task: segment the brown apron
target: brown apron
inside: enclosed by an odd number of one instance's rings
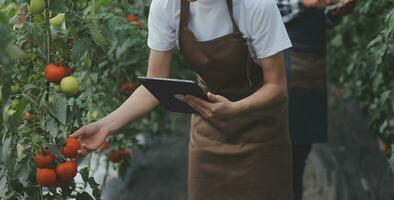
[[[263,110],[259,113],[242,116],[227,120],[208,120],[197,114],[192,115],[189,147],[188,200],[292,200],[291,147],[288,130],[287,113],[287,99]],[[250,55],[248,47],[235,21],[232,11],[232,0],[227,0],[230,15],[233,26],[233,33],[209,41],[199,42],[188,28],[190,13],[190,2],[186,0],[181,0],[181,6],[179,41],[179,47],[184,58],[198,74],[198,83],[205,91],[224,96],[232,101],[240,100],[254,93],[262,84],[263,75],[260,66],[254,63]]]

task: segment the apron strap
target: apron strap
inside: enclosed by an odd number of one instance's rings
[[[227,0],[227,4],[228,10],[232,23],[233,28],[233,32],[238,33],[240,33],[240,30],[235,20],[235,18],[233,14],[233,0]]]
[[[188,23],[190,15],[190,0],[181,0],[181,4],[180,19],[180,28],[183,29],[188,29]],[[181,30],[180,32],[182,32]]]

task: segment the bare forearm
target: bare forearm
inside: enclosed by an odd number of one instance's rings
[[[106,127],[109,132],[112,133],[129,124],[141,118],[154,109],[159,103],[157,99],[143,86],[139,86],[134,92],[121,106],[98,122],[104,127]],[[170,72],[170,68],[172,53],[171,51],[166,52],[162,52],[151,50],[149,60],[147,76],[150,77],[168,77]]]
[[[281,52],[277,54],[265,59],[261,59],[260,61],[264,74],[264,84],[258,90],[248,97],[236,102],[240,109],[240,113],[251,113],[258,112],[267,108],[271,108],[276,105],[280,105],[282,101],[287,100],[287,83],[285,70],[284,65],[283,56]]]
[[[239,105],[241,114],[251,114],[259,112],[267,108],[270,108],[278,103],[283,101],[287,99],[287,91],[285,87],[286,86],[283,86],[271,83],[267,83],[259,89],[254,93],[248,97],[245,98],[237,102],[235,102]]]
[[[138,120],[153,110],[159,103],[155,97],[151,95],[149,91],[143,86],[139,86],[134,92],[121,106],[98,122],[101,123],[108,128],[111,133],[112,133],[127,125],[128,124]]]

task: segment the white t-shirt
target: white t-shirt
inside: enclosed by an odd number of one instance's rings
[[[291,43],[275,0],[233,0],[233,11],[235,19],[243,35],[248,41],[250,50],[253,56],[260,59],[271,56],[283,50],[291,47]],[[148,38],[148,45],[151,49],[159,51],[168,51],[178,46],[178,37],[180,14],[181,0],[152,0],[148,22],[149,35]],[[226,0],[199,0],[190,4],[190,14],[189,27],[199,41],[206,41],[214,39],[233,32],[231,20],[227,7]]]

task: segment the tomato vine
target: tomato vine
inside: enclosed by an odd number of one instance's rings
[[[336,84],[337,90],[343,88],[342,94],[345,99],[354,99],[361,103],[370,118],[370,131],[379,139],[382,151],[387,157],[394,173],[394,72],[392,68],[394,64],[394,6],[393,1],[385,0],[359,0],[355,12],[350,16],[345,18],[341,24],[333,31],[329,48],[329,67],[330,81]]]
[[[67,160],[59,150],[68,135],[83,125],[94,121],[115,109],[130,95],[134,87],[138,85],[137,76],[145,75],[146,71],[148,50],[146,44],[147,32],[145,27],[149,1],[139,0],[116,0],[112,1],[100,0],[35,0],[45,2],[45,11],[31,12],[33,8],[27,9],[34,0],[2,0],[0,6],[0,77],[0,113],[1,138],[0,145],[0,187],[5,189],[0,191],[0,199],[22,199],[26,197],[37,199],[75,198],[80,199],[100,199],[100,191],[105,182],[100,186],[92,176],[95,166],[91,166],[94,160],[97,166],[102,164],[96,156],[90,156],[78,161],[78,165],[85,163],[86,167],[77,169],[83,183],[72,181],[59,188],[41,187],[37,184],[35,175],[38,167],[34,162],[34,156],[40,148],[45,148],[54,154],[55,160],[49,167]],[[116,159],[116,163],[110,161],[112,152],[125,150],[135,146],[140,146],[136,139],[137,135],[153,136],[170,132],[170,124],[163,108],[158,108],[150,115],[140,121],[125,128],[109,139],[109,148],[94,154],[107,157],[104,165],[106,177],[110,166],[115,167],[122,176],[130,163],[130,155]],[[49,64],[63,68],[67,76],[73,76],[81,84],[77,94],[71,93],[66,94],[64,88],[55,83],[51,83],[43,76],[44,68]],[[174,63],[178,77],[186,77],[191,75],[179,69],[180,63]],[[130,15],[139,16],[132,21],[128,20]],[[92,192],[86,193],[84,188],[90,188]]]

